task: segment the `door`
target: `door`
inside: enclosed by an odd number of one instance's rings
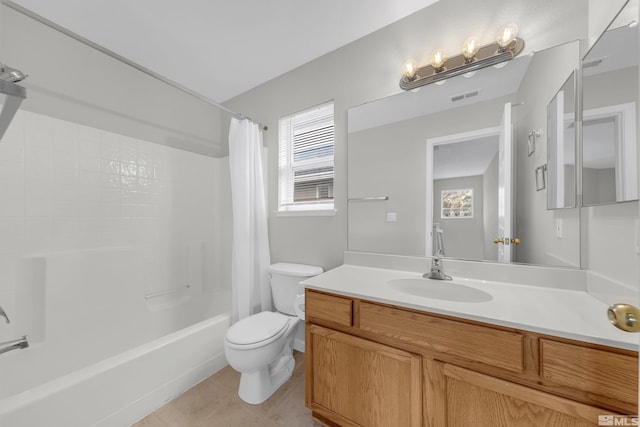
[[[307,406],[313,410],[341,425],[374,427],[379,426],[395,426],[418,427],[422,425],[422,369],[421,356],[315,325],[307,324],[307,336],[305,360],[309,387],[306,394]]]
[[[512,210],[513,206],[512,188],[513,184],[512,171],[513,165],[512,132],[511,103],[506,103],[504,108],[499,139],[499,164],[498,187],[498,239],[500,242],[498,245],[498,261],[503,262],[511,262],[513,255],[513,245],[516,241],[513,236]]]
[[[472,246],[468,244],[473,234],[461,224],[466,220],[454,220],[460,227],[454,235],[450,230],[444,230],[444,236],[440,235],[447,249],[446,256],[467,259],[482,259],[491,261],[510,262],[513,256],[513,242],[519,241],[512,236],[513,224],[513,199],[512,195],[513,181],[513,155],[512,140],[511,103],[506,103],[504,108],[501,125],[426,140],[426,223],[425,256],[432,256],[434,252],[433,226],[437,223],[444,228],[443,218],[434,207],[438,205],[433,199],[441,196],[433,182],[441,178],[438,169],[454,169],[448,164],[436,159],[436,153],[466,151],[466,157],[472,156],[475,160],[470,161],[461,158],[459,164],[464,165],[466,171],[472,170],[480,165],[488,165],[483,160],[491,160],[491,156],[482,159],[481,155],[473,157],[475,153],[468,144],[477,145],[487,153],[490,145],[495,160],[490,164],[494,172],[492,176],[493,190],[491,199],[485,197],[482,205],[491,207],[488,215],[483,218],[484,226],[480,239],[485,243],[482,255],[469,255]],[[454,249],[462,244],[468,252],[460,253]],[[468,240],[458,241],[454,240],[462,234]],[[461,149],[453,150],[452,146],[461,146]],[[497,156],[497,172],[495,158]],[[488,170],[485,166],[482,170]],[[466,175],[455,175],[461,177]]]
[[[526,427],[549,426],[576,427],[597,427],[596,422],[604,411],[600,408],[591,406],[503,380],[453,365],[441,363],[436,369],[442,373],[440,388],[443,389],[444,404],[434,417],[437,425],[445,425],[451,427],[466,427],[472,425],[478,427]]]

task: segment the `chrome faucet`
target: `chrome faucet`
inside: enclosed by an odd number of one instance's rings
[[[17,340],[0,343],[0,354],[2,354],[13,350],[29,348],[29,344],[26,336],[21,337],[23,338]]]
[[[437,280],[452,280],[451,276],[445,274],[441,258],[445,256],[444,239],[444,233],[439,223],[434,223],[432,233],[433,245],[435,254],[432,259],[432,263],[430,272],[423,275],[422,277]]]
[[[443,267],[442,260],[441,256],[437,255],[432,258],[432,264],[430,272],[423,275],[422,277],[437,280],[452,280],[452,277],[446,274]]]
[[[0,317],[4,317],[6,321],[6,323],[10,323],[8,316],[2,308],[0,305]]]

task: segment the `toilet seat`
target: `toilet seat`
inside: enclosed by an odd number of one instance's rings
[[[237,349],[243,349],[247,350],[258,347],[264,346],[276,340],[284,334],[287,330],[290,322],[298,319],[276,312],[271,312],[267,311],[255,314],[241,320],[236,323],[229,328],[226,334],[225,339],[230,347]]]

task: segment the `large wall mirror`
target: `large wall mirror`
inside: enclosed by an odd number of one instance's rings
[[[511,60],[501,68],[489,67],[468,75],[451,78],[441,85],[431,84],[416,91],[401,93],[352,108],[348,111],[348,192],[349,202],[348,245],[350,250],[403,255],[422,256],[431,254],[434,230],[444,243],[445,256],[454,258],[580,267],[580,216],[577,208],[547,211],[545,192],[536,189],[535,170],[547,161],[545,142],[547,105],[579,63],[580,53],[579,41],[575,41]],[[531,144],[531,134],[539,136],[537,143]]]
[[[584,206],[607,204],[634,200],[638,200],[638,155],[637,144],[638,84],[639,80],[638,65],[638,0],[631,0],[614,21],[593,46],[582,61],[583,110],[582,115],[582,193]]]

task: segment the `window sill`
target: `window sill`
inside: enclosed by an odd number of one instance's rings
[[[337,211],[334,209],[317,209],[313,210],[282,210],[274,211],[275,216],[280,217],[288,217],[311,216],[335,216]]]

